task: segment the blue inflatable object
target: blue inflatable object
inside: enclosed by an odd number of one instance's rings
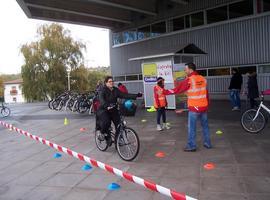
[[[59,153],[55,153],[54,156],[54,158],[59,158],[63,156]]]
[[[82,170],[87,171],[91,170],[92,168],[92,166],[88,164],[85,164],[82,168]]]
[[[132,110],[133,102],[130,100],[128,100],[124,102],[124,105],[126,109],[131,111]]]
[[[107,189],[110,190],[116,190],[120,189],[120,185],[119,185],[116,183],[112,183],[108,185]]]

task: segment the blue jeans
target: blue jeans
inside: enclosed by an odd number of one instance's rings
[[[192,149],[196,149],[196,123],[198,118],[200,119],[201,125],[203,129],[203,144],[209,147],[211,147],[210,134],[208,125],[208,121],[207,112],[198,113],[189,111],[188,116],[188,139],[187,148]]]
[[[236,89],[232,89],[231,91],[230,89],[230,98],[232,106],[232,107],[236,107],[240,108],[241,107],[241,103],[239,95],[240,94],[240,90]]]
[[[160,107],[162,108],[158,108],[157,111],[157,124],[160,125],[160,122],[162,116],[163,124],[166,123],[166,112],[165,107]]]

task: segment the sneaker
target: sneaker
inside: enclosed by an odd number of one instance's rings
[[[239,111],[241,109],[238,107],[233,107],[232,111]]]
[[[192,149],[188,147],[185,147],[184,150],[186,152],[196,152],[196,148]]]
[[[169,127],[168,123],[164,123],[163,126],[163,128],[168,130],[172,127]]]
[[[162,131],[163,130],[160,124],[158,124],[157,127],[157,131]]]
[[[206,144],[202,145],[207,149],[211,149],[213,147],[210,145]]]

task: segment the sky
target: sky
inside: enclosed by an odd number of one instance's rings
[[[0,28],[1,26],[0,35],[0,74],[9,74],[20,73],[21,67],[23,65],[24,61],[22,54],[20,52],[20,47],[24,44],[29,43],[35,40],[37,35],[36,31],[39,26],[44,24],[53,23],[46,21],[40,20],[36,20],[27,18],[23,11],[20,7],[15,0],[1,0],[0,13]],[[90,67],[105,66],[109,66],[109,30],[105,29],[99,28],[61,23],[65,28],[70,30],[72,37],[76,40],[82,41],[85,45],[86,43],[87,50],[84,54],[85,62],[86,66]]]

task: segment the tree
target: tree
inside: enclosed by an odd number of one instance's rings
[[[4,96],[4,88],[3,81],[4,83],[3,79],[3,78],[4,77],[0,76],[0,98]]]
[[[61,25],[54,23],[50,25],[43,25],[37,29],[38,40],[29,44],[24,44],[21,48],[21,52],[24,56],[25,62],[21,69],[21,72],[23,80],[23,92],[25,97],[28,101],[37,100],[42,100],[47,99],[48,96],[53,97],[67,89],[67,70],[71,70],[71,73],[75,73],[83,64],[83,56],[82,51],[86,49],[85,45],[83,43],[73,40],[69,31],[64,29]]]

